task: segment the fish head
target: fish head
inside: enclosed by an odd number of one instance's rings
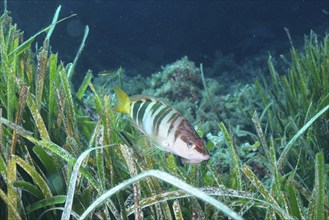
[[[173,150],[174,152],[173,153],[183,158],[183,162],[188,163],[194,164],[199,163],[202,161],[208,160],[210,157],[208,152],[205,147],[203,142],[201,138],[193,136],[191,137],[183,138],[183,137],[176,140],[175,145]]]
[[[198,163],[202,161],[207,160],[210,158],[209,154],[204,145],[204,142],[199,138],[192,138],[188,140],[187,144],[189,151],[188,155],[185,159],[184,161],[187,163]]]

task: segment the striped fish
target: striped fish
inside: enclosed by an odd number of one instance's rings
[[[124,91],[118,87],[114,87],[114,91],[117,97],[117,101],[113,107],[114,111],[123,113],[129,115],[139,129],[153,140],[160,149],[174,154],[184,159],[184,162],[189,163],[198,163],[204,160],[209,160],[209,155],[202,141],[188,121],[176,110],[172,107],[155,98],[147,96],[138,96],[128,97]]]

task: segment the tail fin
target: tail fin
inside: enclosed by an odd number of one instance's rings
[[[114,111],[126,114],[129,114],[130,112],[130,100],[127,94],[120,88],[116,86],[115,85],[114,89],[113,89],[117,97],[117,100],[113,107],[113,109]]]

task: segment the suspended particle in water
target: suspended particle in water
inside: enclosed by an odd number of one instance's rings
[[[84,31],[84,26],[80,20],[79,19],[76,19],[69,21],[66,27],[67,32],[69,35],[70,36],[76,38],[74,37],[78,37],[82,35]]]

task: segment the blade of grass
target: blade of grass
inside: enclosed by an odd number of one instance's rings
[[[44,41],[43,47],[42,48],[37,57],[38,57],[37,72],[36,86],[35,85],[36,89],[36,107],[40,112],[42,101],[43,93],[45,80],[48,62],[48,48],[49,46],[48,41]]]
[[[186,183],[178,178],[171,175],[165,172],[157,170],[149,170],[127,180],[114,187],[95,200],[82,214],[79,219],[82,220],[86,218],[95,208],[106,200],[111,196],[119,191],[135,182],[136,182],[147,177],[152,176],[162,180],[185,191],[190,194],[212,205],[216,208],[224,213],[234,219],[243,219],[237,213],[222,203],[196,188]]]
[[[61,9],[61,5],[60,4],[57,8],[52,21],[51,25],[48,27],[50,27],[46,37],[45,40],[46,41],[50,42],[49,41],[51,36],[54,30],[57,23],[58,17],[59,17],[59,13]]]
[[[49,198],[53,196],[51,191],[47,183],[35,168],[35,167],[29,164],[24,160],[21,158],[17,156],[13,156],[13,160],[15,160],[15,162],[29,174],[33,181],[39,188],[42,192],[45,198]]]
[[[76,97],[80,100],[81,100],[85,92],[88,87],[89,83],[91,83],[91,80],[93,76],[92,77],[92,73],[91,70],[88,70],[87,74],[86,74],[80,87],[79,88],[78,93],[77,91]]]
[[[16,61],[13,61],[13,66],[5,70],[6,71],[8,72],[7,89],[7,111],[7,117],[9,121],[14,121],[13,119],[15,111],[16,102],[15,87],[15,70],[13,69],[15,66]]]
[[[11,122],[6,119],[2,117],[0,119],[0,123],[3,124],[4,124],[10,128],[16,131],[17,133],[18,134],[22,136],[27,135],[33,135],[33,133],[29,131],[26,130],[20,126],[15,124],[16,123]]]
[[[4,190],[0,189],[0,197],[4,203],[8,206],[8,210],[9,210],[11,211],[7,213],[10,214],[12,214],[11,218],[13,219],[20,220],[21,220],[21,219],[20,215],[15,207],[12,203],[12,200],[9,199],[3,191]],[[8,219],[10,219],[9,217]]]
[[[19,180],[14,183],[14,186],[22,189],[23,190],[32,194],[38,198],[40,199],[44,198],[44,196],[40,189],[36,186],[31,183],[26,181]]]
[[[64,195],[56,195],[58,196],[53,196],[53,197],[40,200],[39,201],[32,204],[28,206],[27,205],[26,211],[29,213],[48,206],[52,206],[64,203],[66,199],[66,196]]]
[[[269,147],[268,147],[264,134],[257,112],[255,111],[252,118],[252,121],[256,129],[258,137],[259,137],[261,142],[266,156],[269,161],[273,162],[270,157]],[[273,164],[272,165],[273,167]]]
[[[2,155],[0,155],[0,172],[1,176],[6,183],[7,181],[7,168],[5,160],[4,160]],[[0,134],[1,136],[1,132]]]
[[[77,157],[84,149],[79,145],[73,137],[69,136],[67,136],[66,141],[66,146],[71,149],[68,150],[73,154],[73,156]]]
[[[46,168],[47,172],[52,173],[56,173],[57,171],[56,166],[53,159],[52,155],[49,154],[45,149],[40,146],[35,146],[34,148],[33,146],[33,151],[37,156],[45,168]]]
[[[4,14],[8,13],[7,8],[7,0],[4,0]]]
[[[273,207],[277,207],[273,209],[280,217],[282,219],[291,219],[291,216],[288,215],[285,210],[281,209],[279,205],[275,199],[271,194],[265,187],[263,184],[257,177],[250,168],[246,165],[242,167],[242,170],[247,177],[256,188],[262,195],[267,202]]]
[[[52,28],[52,25],[49,25],[49,26],[41,30],[27,40],[25,41],[16,48],[16,49],[9,53],[8,57],[10,62],[12,62],[14,58],[15,57],[19,55],[25,51],[30,48],[32,43],[35,39],[37,37],[41,34],[48,31]],[[76,16],[77,15],[73,14],[60,20],[55,23],[57,24],[74,16]]]
[[[215,112],[217,114],[215,114],[218,120],[220,121],[224,121],[221,115],[217,109],[219,108],[214,105],[207,87],[204,75],[203,69],[203,65],[201,62],[200,67],[200,72],[203,85],[204,89],[206,93],[206,98],[207,96],[208,101],[212,108]],[[223,106],[222,109],[224,109]]]
[[[3,130],[2,123],[0,123],[0,152],[3,152]],[[1,164],[2,162],[5,163],[3,158],[1,157],[5,155],[0,155],[1,159],[0,168],[1,173],[4,169],[2,169],[2,164]],[[0,108],[0,118],[2,118],[2,108]],[[4,172],[6,172],[5,170]],[[6,175],[5,176],[6,178]]]
[[[273,188],[272,195],[275,195],[276,199],[278,202],[278,203],[283,205],[287,208],[288,206],[285,199],[284,198],[284,193],[281,187],[282,183],[282,180],[280,179],[280,175],[279,171],[277,167],[276,152],[275,150],[273,137],[271,137],[270,148],[270,157],[272,166],[272,180]],[[287,209],[285,210],[288,211]]]
[[[92,83],[89,83],[89,86],[94,95],[94,102],[96,110],[99,116],[100,115],[102,114],[103,105],[102,103],[103,103],[98,94],[95,88]]]
[[[211,187],[205,187],[203,188],[199,188],[199,190],[209,195],[226,198],[227,197],[238,198],[241,200],[235,200],[231,202],[236,206],[241,206],[245,205],[244,200],[250,200],[255,204],[254,207],[259,207],[267,210],[269,206],[276,210],[280,212],[282,209],[264,200],[259,199],[252,194],[248,192],[239,190],[227,189],[224,187],[219,188]],[[194,196],[182,190],[177,190],[173,191],[169,191],[161,193],[158,193],[152,196],[141,199],[140,204],[142,209],[164,202],[177,199],[188,198]],[[130,206],[127,210],[128,216],[134,213],[134,206]]]
[[[45,211],[39,215],[37,220],[42,220],[44,219],[43,216],[44,215],[49,212],[54,211],[62,211],[65,209],[62,207],[52,207],[54,208],[50,208]],[[78,219],[79,217],[79,216],[76,212],[72,211],[71,210],[71,214],[74,219]]]
[[[68,101],[68,112],[67,119],[70,123],[70,124],[73,129],[73,133],[67,135],[74,137],[78,134],[76,122],[76,115],[72,94],[71,88],[69,80],[66,75],[66,71],[63,70],[59,72],[60,77],[62,84],[66,100]]]
[[[79,171],[79,169],[83,161],[86,157],[91,151],[99,149],[105,147],[101,146],[103,147],[98,147],[90,148],[83,152],[76,161],[76,162],[74,165],[71,175],[69,185],[67,192],[67,196],[65,204],[63,213],[62,214],[61,220],[69,220],[70,218],[72,207],[75,190],[75,187],[77,178]],[[116,216],[120,218],[120,215],[119,214]]]
[[[314,211],[314,218],[320,220],[324,220],[325,218],[325,213],[324,208],[326,195],[325,191],[326,185],[326,179],[325,170],[324,165],[325,167],[324,160],[324,153],[320,152],[316,154],[315,167],[315,180],[314,195],[313,195],[315,200]]]
[[[77,54],[72,65],[70,66],[68,71],[67,74],[67,78],[70,79],[71,79],[75,69],[76,64],[85,45],[85,42],[89,33],[89,29],[88,25],[86,26],[85,27],[83,39],[80,46]]]
[[[9,205],[7,206],[8,214],[8,220],[15,220],[15,216],[18,208],[19,195],[17,190],[14,186],[15,181],[16,183],[17,177],[17,168],[15,160],[13,158],[9,158],[7,164],[7,196],[10,202],[11,206]]]
[[[295,134],[285,147],[278,160],[278,166],[279,170],[282,168],[283,162],[287,156],[288,153],[295,142],[317,119],[329,109],[329,105],[328,105],[323,108],[314,116]]]
[[[32,97],[30,93],[28,93],[27,100],[27,104],[29,108],[33,118],[36,126],[38,129],[40,136],[44,139],[50,140],[49,136],[48,132],[42,117],[37,107],[35,102]]]
[[[125,159],[128,166],[129,172],[131,177],[132,177],[136,176],[138,172],[137,171],[136,164],[135,166],[133,155],[131,151],[131,149],[129,149],[127,145],[125,145],[121,144],[120,147],[122,153]],[[136,220],[139,219],[143,219],[143,213],[140,206],[141,191],[140,189],[141,187],[139,183],[133,183],[134,202],[135,216]]]
[[[220,178],[218,174],[215,170],[213,166],[210,166],[208,163],[207,166],[209,172],[210,172],[214,180],[218,187],[224,186],[223,185],[222,186],[223,182]]]
[[[4,118],[0,118],[0,123],[2,123],[14,130],[20,135],[30,141],[36,145],[43,147],[49,150],[57,155],[63,159],[71,165],[74,165],[76,161],[76,158],[75,158],[67,151],[63,148],[56,144],[48,140],[38,140],[32,136],[33,133],[28,131],[17,125],[11,122]],[[98,192],[102,191],[101,190],[98,183],[95,179],[93,175],[87,170],[83,168],[80,170],[83,175]]]
[[[103,148],[101,148],[96,150],[96,162],[98,177],[102,190],[106,189],[105,188],[105,172],[104,159],[103,154],[104,156],[104,152]],[[99,147],[104,146],[104,126],[100,125],[97,133],[95,143],[96,141],[96,146]]]
[[[290,205],[291,214],[297,218],[298,219],[302,219],[301,207],[300,206],[301,201],[299,202],[298,203],[299,198],[297,196],[295,189],[291,183],[289,181],[286,185],[286,190],[289,196],[289,201],[290,201],[289,205]]]
[[[239,156],[238,156],[232,140],[223,122],[222,121],[219,125],[220,128],[224,135],[226,141],[228,145],[231,158],[233,162],[233,174],[235,177],[235,182],[236,186],[234,186],[238,189],[242,189],[242,183],[240,169],[240,165]]]
[[[180,205],[178,200],[175,200],[173,204],[173,209],[174,215],[176,220],[182,220],[184,219],[183,216]]]
[[[20,124],[22,119],[22,115],[26,104],[27,95],[28,91],[28,87],[26,86],[22,86],[20,89],[19,101],[19,105],[18,109],[16,113],[15,120],[15,124]],[[12,137],[12,141],[11,150],[10,154],[13,155],[16,153],[16,149],[17,137],[16,131],[13,131]]]
[[[51,132],[53,128],[50,126],[53,125],[53,119],[57,116],[55,115],[57,104],[56,106],[55,91],[55,85],[57,85],[59,84],[57,78],[58,80],[57,73],[60,71],[57,66],[58,56],[57,54],[51,54],[49,58],[49,87],[48,108],[48,131]]]

